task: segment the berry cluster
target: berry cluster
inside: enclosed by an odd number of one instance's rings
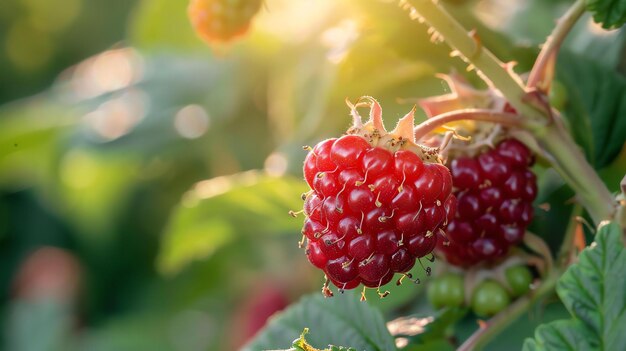
[[[530,289],[534,277],[530,269],[524,265],[514,265],[502,269],[502,277],[494,278],[489,277],[477,283],[468,285],[468,276],[450,272],[444,274],[429,282],[427,293],[430,303],[436,308],[469,306],[476,315],[487,317],[496,314],[508,306],[512,300],[527,293]]]
[[[526,229],[533,217],[532,203],[537,193],[536,177],[529,168],[532,164],[534,159],[529,149],[518,140],[510,138],[502,141],[495,148],[482,153],[474,157],[460,157],[453,159],[450,165],[456,197],[458,201],[456,216],[447,226],[447,240],[440,240],[438,247],[445,255],[448,262],[458,266],[468,266],[483,262],[489,262],[501,257],[508,252],[509,247],[521,243]]]
[[[416,259],[428,255],[436,247],[437,235],[454,215],[456,200],[452,193],[452,178],[447,168],[436,162],[425,162],[418,154],[409,148],[417,146],[407,139],[390,137],[380,138],[382,133],[379,129],[361,135],[349,134],[337,139],[327,139],[316,145],[308,154],[304,163],[304,176],[312,190],[305,197],[304,212],[306,216],[302,233],[307,239],[306,253],[310,262],[324,271],[328,279],[340,289],[352,289],[362,284],[367,287],[379,287],[389,282],[395,273],[408,272],[413,266]]]
[[[188,9],[188,14],[192,24],[197,34],[208,43],[221,42],[226,42],[231,40],[246,33],[254,16],[260,9],[263,0],[191,0]]]

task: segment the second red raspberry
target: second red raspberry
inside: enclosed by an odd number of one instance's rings
[[[518,140],[510,138],[501,142],[494,148],[473,157],[459,157],[452,160],[450,168],[458,202],[456,216],[447,226],[447,239],[441,240],[439,246],[449,263],[459,266],[468,266],[483,262],[491,262],[505,255],[511,246],[520,244],[525,232],[533,217],[533,208],[532,203],[537,194],[536,178],[530,167],[533,162],[533,156],[528,148]]]

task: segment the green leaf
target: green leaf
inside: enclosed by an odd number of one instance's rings
[[[402,349],[402,351],[453,351],[455,348],[451,345],[449,341],[445,339],[434,339],[436,340],[429,341],[423,344],[415,345],[409,345]]]
[[[599,231],[595,242],[581,253],[578,263],[570,267],[562,277],[557,286],[557,292],[569,311],[584,322],[598,337],[605,350],[626,350],[626,336],[623,331],[626,324],[626,280],[623,275],[626,270],[626,250],[622,241],[622,233],[620,228],[615,222],[602,227]]]
[[[595,349],[590,345],[588,340],[593,339],[593,337],[583,323],[577,320],[562,320],[542,325],[538,327],[535,333],[535,339],[526,339],[523,350],[528,351],[555,350],[560,350],[564,351],[568,350],[575,351],[590,350]]]
[[[570,266],[557,283],[557,292],[574,319],[557,321],[537,328],[534,340],[527,340],[523,350],[622,350],[626,349],[626,336],[623,331],[626,321],[626,280],[622,278],[626,267],[626,249],[622,240],[622,231],[618,224],[610,223],[600,228],[593,243],[580,254],[578,263]]]
[[[568,96],[564,114],[568,120],[574,138],[585,151],[588,158],[598,169],[607,166],[619,153],[626,141],[626,119],[622,118],[626,113],[626,79],[612,69],[599,65],[595,62],[579,55],[563,53],[559,58],[557,77],[567,88]]]
[[[243,350],[248,351],[275,349],[291,344],[293,340],[297,338],[302,330],[307,327],[314,332],[307,337],[312,344],[319,345],[333,344],[338,345],[349,345],[355,349],[373,351],[382,350],[396,350],[394,340],[387,330],[382,315],[375,309],[369,306],[367,302],[361,302],[358,295],[353,292],[347,292],[343,294],[337,294],[331,298],[325,298],[319,293],[307,296],[280,314],[273,317],[267,327],[258,334]]]
[[[586,14],[579,21],[580,24],[574,27],[568,35],[568,39],[565,41],[562,51],[566,50],[586,57],[606,67],[618,68],[625,53],[624,48],[626,41],[626,33],[624,30],[610,31],[602,31],[590,29],[590,26],[584,25],[591,21],[591,14]],[[558,5],[559,11],[553,18],[561,14],[563,8]],[[552,20],[549,24],[553,25]],[[545,35],[546,31],[541,35]],[[542,37],[542,41],[546,38]]]
[[[288,215],[288,210],[296,210],[302,207],[301,195],[306,189],[304,182],[293,178],[273,178],[254,171],[250,171],[230,176],[223,176],[200,182],[184,195],[182,202],[174,212],[166,229],[158,259],[158,267],[162,273],[175,273],[194,260],[207,258],[222,246],[240,236],[258,237],[263,234],[289,233],[293,235],[294,246],[300,238],[302,220],[293,218]]]
[[[29,187],[38,184],[49,182],[54,178],[55,171],[54,158],[58,156],[60,145],[63,139],[79,117],[74,111],[57,102],[42,96],[38,96],[24,101],[0,107],[0,185],[5,186]]]
[[[603,28],[608,29],[620,27],[626,22],[626,1],[622,0],[586,0],[586,4],[587,10],[593,14],[594,21],[601,24]]]

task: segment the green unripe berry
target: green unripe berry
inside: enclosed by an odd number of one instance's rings
[[[530,271],[526,266],[521,265],[519,266],[515,266],[508,268],[505,272],[506,279],[512,291],[514,297],[520,296],[526,294],[530,289],[530,284],[532,283],[533,277]]]
[[[485,317],[491,316],[501,311],[510,304],[510,298],[505,288],[496,282],[495,281],[487,280],[478,285],[473,292],[472,301],[472,308],[475,314]]]
[[[452,273],[447,273],[437,278],[429,284],[427,292],[428,299],[435,308],[450,307],[459,307],[463,305],[464,301],[464,284],[463,277],[460,275]]]

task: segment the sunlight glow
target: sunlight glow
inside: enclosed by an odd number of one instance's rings
[[[227,192],[235,186],[244,186],[251,185],[257,182],[260,176],[259,172],[253,170],[233,175],[221,176],[206,180],[201,181],[195,184],[192,189],[183,195],[182,204],[187,207],[192,207],[196,206],[199,200],[203,200],[223,194]]]
[[[256,21],[257,25],[260,30],[268,32],[274,36],[286,42],[303,42],[319,31],[319,29],[325,26],[331,13],[336,13],[338,5],[336,0],[297,1],[289,0],[274,0],[271,5],[281,9],[280,11],[265,11]]]
[[[357,24],[354,20],[344,20],[339,25],[330,28],[323,32],[321,39],[322,43],[329,48],[327,55],[328,60],[333,63],[336,64],[340,63],[347,54],[352,43],[358,38],[359,34]]]

